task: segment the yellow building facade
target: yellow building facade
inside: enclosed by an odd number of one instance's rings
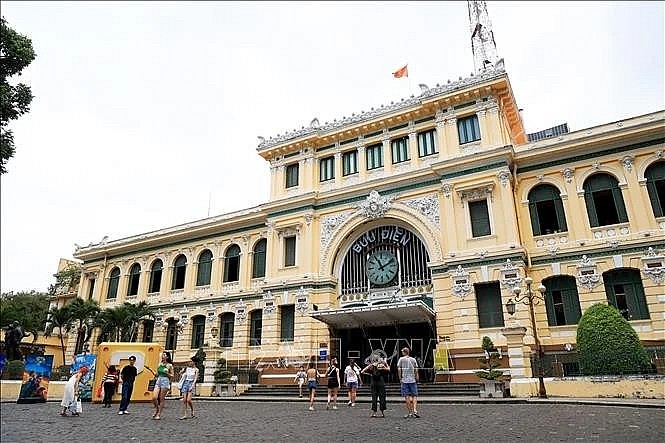
[[[260,369],[260,383],[290,383],[297,367],[313,357],[323,361],[331,355],[362,360],[379,349],[395,364],[401,347],[408,345],[424,367],[431,368],[427,379],[473,381],[483,335],[508,354],[502,365],[512,376],[531,376],[528,356],[536,344],[527,305],[518,304],[514,315],[509,315],[505,304],[515,298],[514,288],[545,286],[542,302],[534,306],[536,332],[546,356],[574,351],[577,321],[586,308],[597,302],[613,304],[626,316],[646,346],[665,345],[665,130],[665,112],[660,111],[573,132],[526,134],[507,74],[500,65],[461,80],[432,88],[423,87],[421,95],[329,123],[312,122],[309,127],[260,141],[257,153],[266,160],[271,180],[270,201],[259,206],[138,235],[78,248],[73,256],[84,263],[78,297],[97,299],[102,308],[144,300],[159,310],[154,324],[146,324],[138,337],[174,351],[176,361],[184,361],[201,347],[212,357],[225,357],[230,367]],[[515,352],[505,332],[525,327]],[[445,350],[444,362],[434,367],[434,356]]]

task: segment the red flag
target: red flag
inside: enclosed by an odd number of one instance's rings
[[[408,67],[407,69],[408,64],[406,65],[394,72],[393,71],[393,75],[395,78],[408,77]]]

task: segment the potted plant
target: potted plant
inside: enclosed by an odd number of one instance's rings
[[[501,355],[494,345],[492,341],[488,336],[484,336],[481,345],[485,355],[478,359],[481,368],[474,374],[481,379],[481,384],[480,397],[486,398],[505,397],[505,384],[503,380],[503,371],[496,369],[502,365],[500,361]]]
[[[233,394],[232,389],[234,388],[230,385],[231,373],[232,372],[228,371],[226,358],[219,358],[216,365],[216,369],[213,374],[215,386],[212,396],[219,396]]]

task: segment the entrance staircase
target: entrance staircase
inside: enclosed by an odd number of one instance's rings
[[[459,397],[478,398],[480,394],[480,384],[471,382],[467,383],[447,382],[441,383],[427,383],[418,385],[418,398],[439,397]],[[240,395],[241,398],[263,397],[286,398],[298,398],[298,386],[294,384],[292,385],[253,385]],[[401,397],[400,384],[386,384],[387,397]],[[357,396],[365,398],[371,398],[371,393],[369,384],[365,384],[357,390]],[[320,385],[316,392],[319,399],[326,396],[327,390],[325,385]],[[345,386],[340,388],[338,396],[345,399],[347,395],[347,390]],[[304,397],[308,396],[306,385],[302,388]]]

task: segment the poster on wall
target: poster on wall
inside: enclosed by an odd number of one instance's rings
[[[74,356],[71,368],[71,372],[72,374],[84,366],[88,367],[89,371],[81,380],[79,383],[80,401],[92,401],[92,389],[95,376],[96,359],[96,355],[92,354],[79,354]]]
[[[25,358],[25,364],[23,378],[23,382],[21,386],[17,403],[33,403],[46,402],[47,398],[49,382],[52,374],[53,355],[27,355]]]

